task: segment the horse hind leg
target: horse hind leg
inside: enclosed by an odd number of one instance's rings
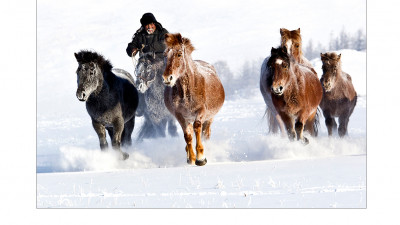
[[[325,119],[325,123],[328,131],[328,135],[331,136],[332,136],[333,133],[336,133],[337,129],[337,125],[335,120],[334,118],[330,116],[326,116]]]
[[[168,133],[173,137],[174,137],[178,136],[177,129],[177,127],[174,120],[173,119],[169,119],[168,122]]]
[[[120,152],[123,160],[125,160],[129,158],[129,154],[121,151],[121,147],[120,149],[121,144],[122,134],[124,130],[124,122],[123,118],[117,118],[113,123],[113,132],[112,145],[113,149]]]
[[[318,136],[319,118],[318,111],[307,120],[305,125],[304,130],[309,132],[311,136],[316,137]]]
[[[122,133],[122,139],[121,137],[122,146],[131,146],[132,144],[132,140],[131,136],[134,129],[135,123],[135,117],[134,117],[128,121],[124,124],[124,129]]]
[[[211,125],[213,121],[213,118],[209,120],[204,122],[202,126],[202,133],[203,137],[207,140],[210,138],[211,134]]]

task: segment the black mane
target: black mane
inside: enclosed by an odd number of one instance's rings
[[[96,63],[100,68],[101,70],[106,71],[111,71],[111,70],[113,67],[110,61],[105,59],[101,54],[87,50],[82,50],[79,52],[74,54],[79,64],[82,64],[92,62]]]

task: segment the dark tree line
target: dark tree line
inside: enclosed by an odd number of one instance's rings
[[[227,100],[239,97],[248,97],[258,93],[260,73],[261,68],[264,58],[260,58],[255,60],[246,60],[238,71],[234,73],[229,67],[226,61],[218,61],[213,64],[224,87]],[[315,45],[312,39],[305,45],[303,45],[303,53],[307,59],[311,60],[320,57],[320,53],[344,49],[353,49],[361,51],[366,49],[366,34],[360,29],[353,34],[348,34],[343,28],[341,32],[338,36],[334,37],[332,32],[328,47],[324,47],[321,43]],[[254,91],[258,92],[254,93]]]
[[[362,29],[357,30],[356,32],[352,34],[345,31],[344,27],[338,36],[334,36],[333,32],[331,32],[330,41],[327,47],[322,46],[319,42],[316,46],[311,38],[309,41],[303,48],[303,53],[307,59],[311,59],[318,58],[322,52],[333,51],[344,49],[353,49],[359,51],[366,50],[366,36]]]

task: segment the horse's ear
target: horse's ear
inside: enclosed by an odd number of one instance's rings
[[[165,35],[165,42],[167,46],[173,46],[174,42],[173,44],[174,41],[173,34],[167,33]]]
[[[280,34],[283,35],[285,31],[286,33],[287,29],[283,28],[280,28]]]
[[[178,43],[183,43],[182,37],[180,33],[177,33],[176,36],[177,41],[178,39]]]
[[[78,55],[77,53],[74,53],[74,55],[77,61],[79,62]]]
[[[340,60],[341,56],[341,54],[339,54],[337,59]]]
[[[271,49],[271,54],[276,53],[276,52],[277,48],[276,50],[273,46]]]
[[[297,32],[300,33],[300,28],[299,29],[298,27]]]

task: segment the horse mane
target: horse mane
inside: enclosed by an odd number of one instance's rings
[[[180,33],[173,34],[169,33],[166,33],[165,36],[165,42],[168,48],[181,47],[179,46],[184,45],[187,50],[187,53],[190,54],[195,50],[194,46],[191,43],[190,39],[182,37]]]
[[[107,71],[111,71],[111,70],[113,67],[110,61],[105,59],[101,54],[88,50],[81,50],[80,52],[76,53],[74,53],[77,60],[79,64],[83,64],[93,62],[97,64],[101,70]]]

